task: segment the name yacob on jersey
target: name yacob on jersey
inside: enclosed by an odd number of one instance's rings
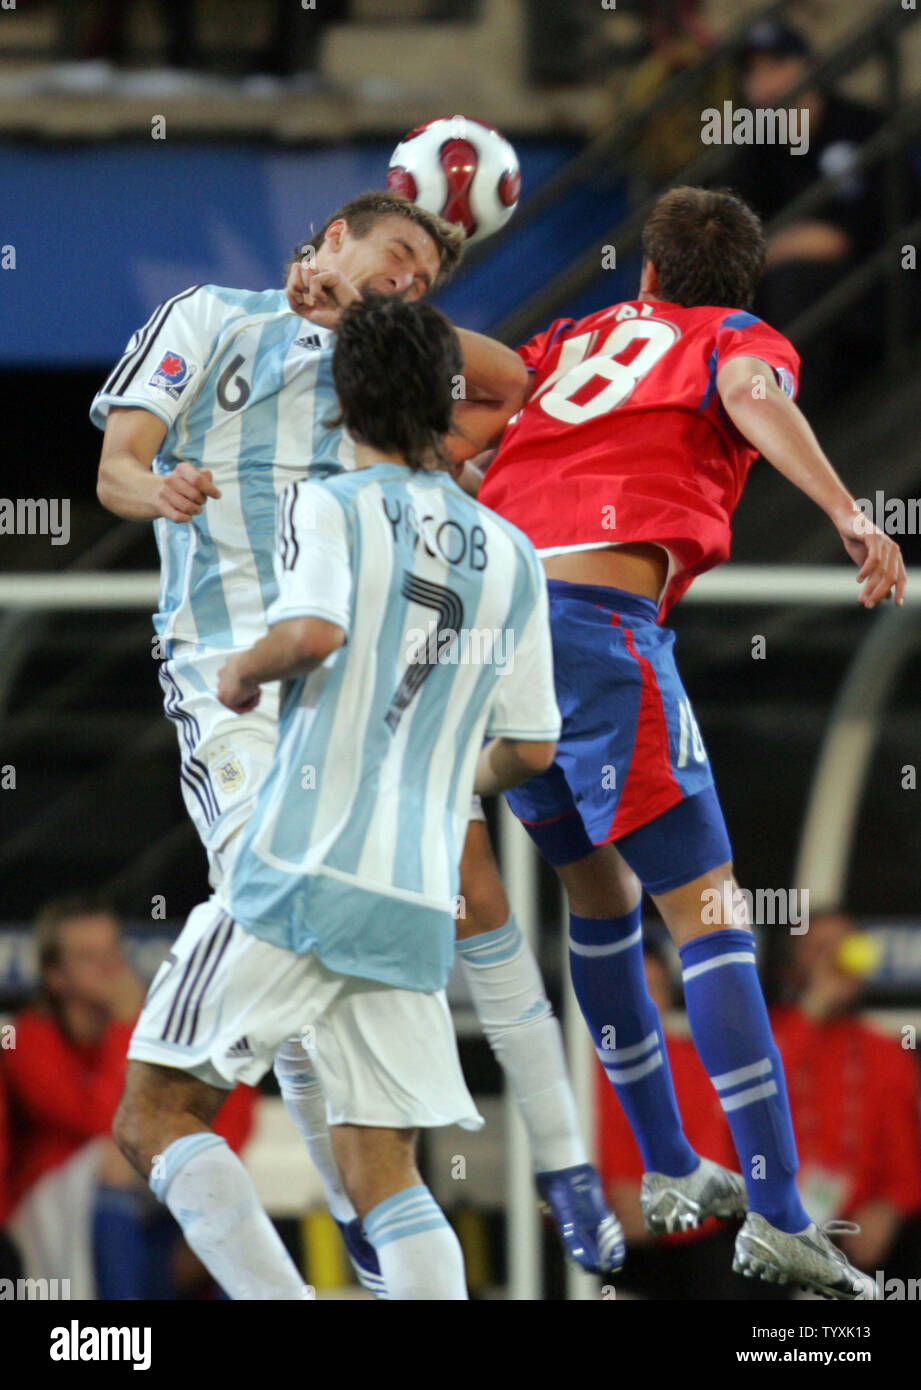
[[[384,513],[392,529],[394,544],[409,545],[414,552],[421,540],[425,551],[434,558],[439,557],[451,565],[466,564],[471,570],[479,572],[487,568],[486,531],[478,524],[467,526],[456,520],[446,518],[436,523],[436,518],[429,514],[419,516],[412,505],[391,497],[381,498]]]

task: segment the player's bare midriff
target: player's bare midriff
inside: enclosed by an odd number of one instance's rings
[[[542,563],[548,577],[573,583],[614,587],[659,601],[668,571],[668,556],[661,546],[645,544],[622,545],[605,549],[579,551],[543,558]]]

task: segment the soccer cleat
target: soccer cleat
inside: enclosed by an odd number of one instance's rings
[[[744,1215],[747,1210],[746,1190],[742,1176],[702,1157],[697,1168],[684,1177],[672,1177],[659,1173],[644,1173],[641,1186],[640,1204],[647,1229],[657,1235],[695,1229],[710,1217],[730,1218]]]
[[[625,1255],[624,1235],[620,1224],[605,1202],[598,1173],[592,1165],[584,1164],[565,1169],[535,1174],[535,1179],[543,1211],[551,1217],[559,1232],[565,1251],[575,1262],[588,1271],[602,1274],[615,1273],[623,1266]]]
[[[369,1242],[359,1219],[355,1218],[347,1222],[336,1220],[346,1246],[347,1253],[361,1285],[379,1299],[387,1299],[386,1289],[375,1249]]]
[[[736,1240],[733,1270],[747,1277],[759,1277],[767,1282],[779,1284],[796,1283],[829,1299],[873,1301],[879,1297],[877,1286],[871,1278],[854,1267],[829,1238],[830,1234],[854,1233],[857,1229],[852,1222],[829,1221],[822,1229],[812,1223],[800,1233],[786,1233],[774,1227],[758,1213],[749,1212]]]

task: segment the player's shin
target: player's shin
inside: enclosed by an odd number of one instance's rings
[[[688,941],[680,947],[686,1005],[695,1048],[717,1092],[728,1121],[746,1185],[750,1210],[758,1213],[782,1232],[800,1232],[810,1223],[796,1189],[797,1154],[781,1058],[774,1043],[755,962],[754,939],[748,930],[726,927]]]
[[[532,949],[512,917],[503,927],[458,941],[457,952],[481,1026],[507,1078],[527,1130],[535,1172],[562,1170],[588,1162],[568,1073],[560,1026],[552,1011]]]
[[[201,1131],[173,1141],[155,1161],[149,1184],[155,1195],[167,1205],[183,1231],[186,1241],[223,1290],[234,1300],[301,1300],[308,1295],[302,1278],[262,1206],[253,1183],[244,1165],[221,1137],[210,1131]]]
[[[666,1046],[658,1010],[649,994],[645,977],[639,902],[632,911],[620,917],[605,919],[570,915],[570,963],[574,990],[600,1059],[628,1119],[647,1170],[682,1178],[698,1166],[699,1158],[685,1138],[671,1076]]]

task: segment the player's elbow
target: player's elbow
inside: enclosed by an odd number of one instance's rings
[[[299,661],[322,661],[344,645],[346,638],[344,630],[337,624],[318,618],[305,618],[298,623],[294,633],[294,654]]]
[[[119,490],[116,480],[101,466],[97,476],[96,489],[96,497],[103,508],[121,519],[132,520],[138,519],[139,514],[126,504]]]
[[[520,740],[515,742],[515,754],[527,777],[537,775],[547,770],[553,762],[556,752],[557,745],[555,741],[545,741],[541,742]]]
[[[719,397],[724,409],[734,422],[737,416],[745,417],[752,407],[755,401],[759,399],[764,400],[765,390],[762,385],[759,393],[757,387],[750,382],[738,380],[718,388]]]
[[[97,471],[96,488],[96,496],[101,505],[108,510],[112,510],[113,493],[110,479],[108,478],[105,463],[101,462]]]

